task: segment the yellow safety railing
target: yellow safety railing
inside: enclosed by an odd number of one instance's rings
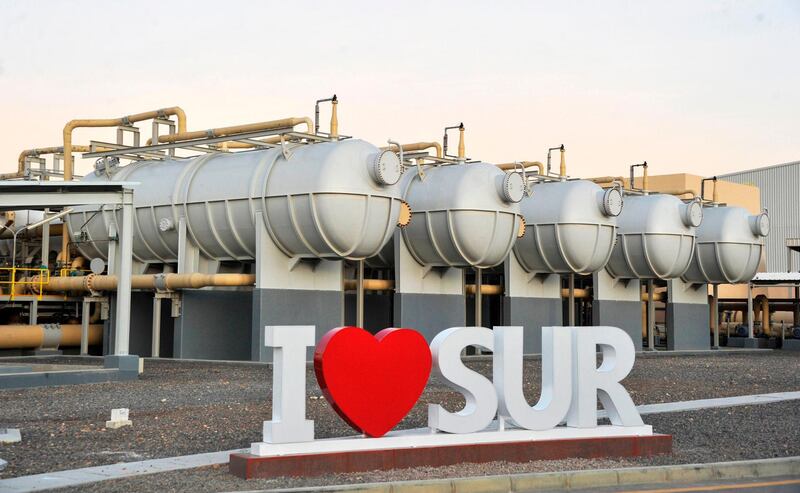
[[[44,292],[43,286],[49,283],[50,274],[48,269],[44,268],[27,268],[14,266],[12,267],[0,267],[0,285],[10,285],[10,300],[14,300],[16,295],[16,286],[23,285],[38,286],[37,300],[41,300]],[[25,272],[24,279],[30,280],[17,280],[17,272]]]

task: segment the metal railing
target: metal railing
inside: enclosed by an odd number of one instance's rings
[[[13,266],[11,267],[0,267],[0,286],[10,285],[10,300],[14,301],[16,294],[16,286],[21,285],[38,286],[37,300],[41,300],[44,292],[43,287],[49,283],[50,275],[48,268],[30,268]],[[17,273],[21,271],[27,274],[22,280],[17,280]]]

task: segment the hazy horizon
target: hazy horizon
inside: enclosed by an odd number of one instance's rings
[[[0,2],[0,89],[3,117],[0,121],[0,172],[13,172],[21,149],[61,145],[62,125],[74,118],[109,118],[177,104],[186,110],[190,130],[295,116],[313,116],[313,100],[336,93],[339,97],[340,131],[384,146],[388,138],[404,142],[441,139],[443,126],[465,122],[467,155],[487,161],[544,160],[546,148],[564,143],[571,176],[624,175],[629,164],[648,160],[652,174],[679,172],[707,175],[800,160],[800,62],[800,1],[749,2],[409,2],[397,4],[374,2],[108,2],[88,1],[68,2]],[[74,143],[113,139],[113,132],[78,130]],[[323,108],[323,129],[327,128],[328,108]],[[81,162],[79,172],[88,170],[88,162]]]

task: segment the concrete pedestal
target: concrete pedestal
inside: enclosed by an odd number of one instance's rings
[[[407,248],[400,232],[396,231],[394,238],[395,291],[393,302],[394,327],[411,328],[417,330],[430,342],[435,335],[448,328],[464,326],[466,322],[466,299],[464,291],[464,272],[458,268],[434,267],[422,265],[416,261]]]
[[[800,351],[800,339],[786,339],[783,341],[783,345],[782,349],[787,350]]]
[[[592,324],[596,326],[610,326],[620,328],[626,332],[631,338],[637,351],[641,351],[643,347],[642,324],[641,320],[642,314],[642,301],[634,301],[597,300],[592,303]]]
[[[611,326],[623,329],[631,338],[637,351],[641,351],[643,347],[641,285],[639,279],[624,280],[614,279],[605,269],[593,274],[592,324],[596,326]]]
[[[668,280],[668,298],[666,310],[667,348],[671,350],[710,350],[709,308],[708,301],[708,289],[706,284],[690,285],[678,279]]]
[[[394,299],[394,319],[396,327],[415,329],[423,335],[429,343],[440,332],[448,328],[465,326],[466,320],[466,304],[464,295],[396,293]]]
[[[343,291],[325,291],[290,289],[285,290],[271,289],[255,289],[252,294],[252,334],[251,361],[272,361],[272,349],[265,347],[264,338],[264,327],[272,325],[314,325],[316,330],[316,340],[319,341],[322,336],[332,329],[344,325]],[[307,354],[308,361],[313,361],[313,348],[309,348]]]
[[[343,261],[339,260],[323,260],[311,256],[291,257],[275,246],[266,228],[260,211],[256,215],[256,262],[255,267],[256,283],[252,295],[252,312],[250,338],[250,358],[254,361],[271,361],[273,349],[265,347],[264,330],[267,325],[315,325],[317,341],[330,330],[344,325]],[[307,360],[312,361],[314,347],[307,349]]]
[[[510,326],[522,326],[524,334],[523,345],[523,354],[534,354],[541,353],[541,340],[542,326],[563,326],[563,304],[561,296],[561,279],[559,275],[530,273],[524,270],[512,252],[504,263],[504,274],[503,325]]]

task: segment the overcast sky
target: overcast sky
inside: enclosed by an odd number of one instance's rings
[[[113,117],[176,104],[186,109],[190,130],[295,116],[313,116],[313,100],[336,93],[340,96],[340,131],[384,146],[387,137],[402,141],[440,140],[443,126],[465,122],[468,156],[488,161],[543,160],[547,147],[565,144],[571,176],[622,174],[632,162],[649,161],[652,173],[685,172],[708,175],[800,159],[800,1],[700,1],[418,2],[312,2],[20,1],[0,0],[0,171],[14,171],[18,153],[25,148],[60,145],[62,125],[72,118]],[[74,143],[112,139],[106,132],[78,131]]]

